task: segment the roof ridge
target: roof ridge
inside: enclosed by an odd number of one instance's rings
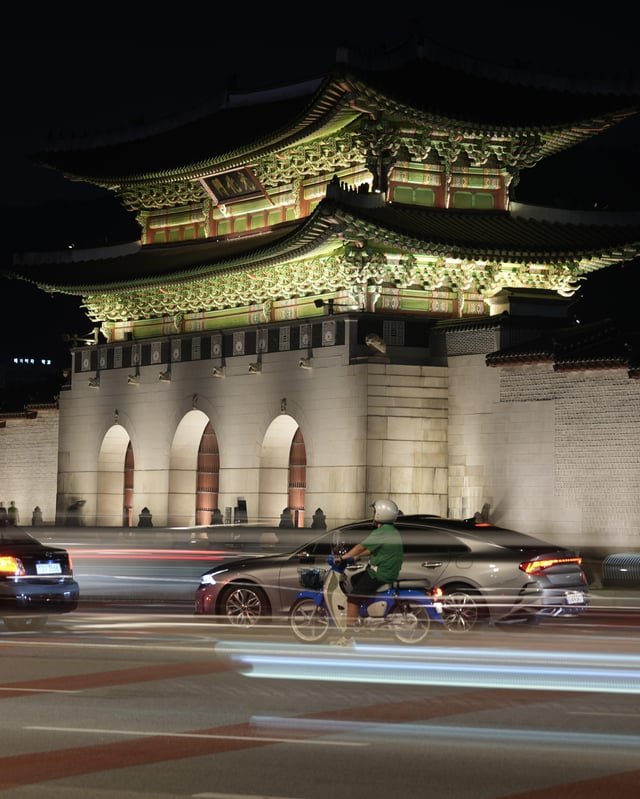
[[[359,69],[377,71],[404,66],[414,61],[429,61],[491,80],[514,85],[520,85],[555,91],[567,91],[580,94],[635,95],[640,94],[640,78],[632,77],[617,78],[613,77],[576,76],[566,73],[541,71],[514,65],[500,64],[442,44],[418,31],[412,34],[404,41],[384,51],[368,51],[342,47],[337,50],[336,62]]]

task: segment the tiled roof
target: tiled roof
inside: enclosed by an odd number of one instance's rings
[[[381,208],[359,210],[359,216],[373,225],[390,230],[423,242],[430,242],[453,256],[470,257],[509,258],[520,261],[538,258],[552,260],[570,259],[623,248],[633,243],[640,243],[640,216],[635,223],[617,226],[590,224],[565,224],[514,216],[502,211],[467,211],[448,209],[427,209],[393,203]]]
[[[69,252],[65,262],[45,253],[37,259],[22,257],[15,261],[11,274],[34,282],[42,287],[77,291],[116,289],[183,279],[188,280],[227,270],[275,263],[310,254],[334,240],[337,246],[340,230],[353,229],[369,240],[413,250],[464,258],[492,258],[524,262],[538,260],[550,262],[600,256],[603,263],[633,257],[633,246],[640,249],[640,224],[623,226],[562,224],[536,219],[514,218],[505,212],[435,210],[395,204],[378,208],[358,207],[356,195],[352,203],[325,198],[309,219],[279,226],[267,233],[219,241],[212,240],[141,247],[132,252],[122,247],[103,251]]]
[[[391,69],[381,70],[354,69],[351,65],[349,70],[378,92],[412,107],[453,119],[491,126],[509,127],[514,129],[529,127],[540,129],[563,126],[635,106],[639,98],[610,88],[610,93],[581,92],[577,85],[560,88],[526,85],[516,82],[471,72],[466,69],[427,60],[414,60]]]
[[[213,164],[227,168],[274,148],[287,145],[328,125],[348,124],[356,115],[359,105],[371,103],[381,108],[394,103],[450,121],[489,131],[566,130],[568,138],[564,146],[594,134],[597,129],[638,110],[639,93],[623,87],[600,93],[568,84],[561,88],[512,82],[503,75],[492,76],[431,58],[415,56],[387,68],[365,67],[356,63],[337,64],[322,77],[301,84],[261,93],[230,95],[224,104],[187,119],[183,124],[168,119],[164,127],[132,128],[128,136],[109,144],[60,144],[34,157],[43,164],[95,182],[177,176],[188,167],[190,176],[197,165],[210,169]]]
[[[541,331],[538,337],[525,343],[487,354],[486,359],[487,366],[506,366],[527,363],[545,362],[552,363],[554,371],[566,371],[621,368],[628,368],[630,378],[640,376],[640,332],[635,325],[626,325],[606,319],[590,324],[559,327]]]
[[[74,176],[84,177],[94,182],[111,182],[141,176],[159,178],[170,175],[176,178],[186,169],[191,176],[197,164],[211,164],[222,159],[228,169],[230,161],[247,162],[242,153],[259,154],[262,149],[293,142],[344,115],[344,109],[338,107],[337,100],[344,91],[329,81],[309,81],[302,92],[267,92],[262,102],[258,93],[252,105],[250,94],[246,103],[232,98],[213,110],[187,118],[183,123],[166,121],[164,125],[130,129],[128,138],[123,134],[120,140],[93,143],[80,141],[68,145],[62,142],[53,149],[35,154],[36,161]],[[351,111],[345,116],[345,123],[354,118],[357,112]]]

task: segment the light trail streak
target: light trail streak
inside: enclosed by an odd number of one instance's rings
[[[342,734],[363,735],[368,739],[380,737],[386,740],[399,737],[418,738],[423,742],[428,738],[438,741],[462,740],[466,743],[478,742],[484,745],[490,741],[502,744],[544,744],[556,747],[560,745],[578,748],[587,747],[625,749],[637,749],[640,744],[640,735],[632,735],[592,732],[578,732],[561,730],[477,727],[442,724],[416,723],[376,723],[327,719],[315,719],[291,717],[252,716],[251,724],[262,730],[285,730],[315,734]]]
[[[546,650],[521,650],[495,648],[489,651],[477,648],[357,646],[353,648],[256,643],[221,641],[214,646],[216,651],[237,661],[248,677],[346,682],[427,685],[557,691],[640,694],[640,657],[636,655],[623,655],[596,653],[558,653]]]

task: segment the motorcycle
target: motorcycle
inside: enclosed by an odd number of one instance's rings
[[[429,590],[428,581],[399,579],[392,584],[384,584],[373,596],[362,598],[356,623],[349,631],[357,636],[361,633],[392,633],[398,641],[408,644],[418,644],[427,637],[432,622],[442,623],[442,603],[438,600],[442,593],[438,588]],[[299,572],[302,589],[297,595],[290,609],[289,620],[294,636],[306,643],[319,643],[327,638],[333,630],[344,633],[347,626],[347,593],[345,589],[348,578],[345,573],[348,566],[355,562],[351,559],[347,561],[328,556],[328,569],[312,568],[300,568]]]

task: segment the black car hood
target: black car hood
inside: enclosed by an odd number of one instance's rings
[[[225,570],[237,570],[249,567],[257,562],[264,563],[265,561],[270,562],[275,562],[279,560],[286,559],[292,553],[279,553],[277,554],[255,555],[240,557],[232,557],[220,561],[213,567],[206,572],[211,574]]]

